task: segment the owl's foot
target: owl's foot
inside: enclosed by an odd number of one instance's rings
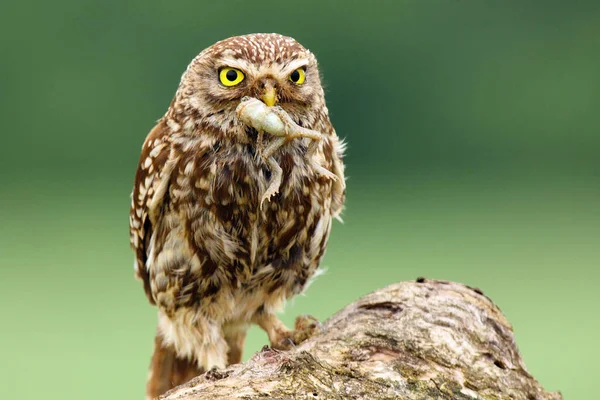
[[[296,318],[294,329],[293,331],[289,331],[287,336],[281,340],[280,340],[278,349],[283,350],[287,350],[301,344],[316,334],[323,332],[324,328],[320,321],[314,317],[309,315],[301,315]]]
[[[298,316],[295,322],[295,329],[292,331],[286,328],[284,324],[273,314],[262,314],[255,317],[255,322],[268,334],[270,343],[272,348],[280,350],[288,350],[300,344],[316,334],[324,330],[322,324],[314,317],[306,315]]]

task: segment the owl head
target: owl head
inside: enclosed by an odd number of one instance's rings
[[[195,124],[229,133],[243,128],[235,113],[236,108],[244,96],[257,97],[269,106],[278,105],[284,109],[299,123],[307,127],[312,127],[323,119],[328,120],[320,78],[316,59],[312,53],[293,39],[279,34],[251,34],[242,36],[232,37],[219,42],[204,50],[192,61],[183,75],[172,106],[173,111],[193,117]]]

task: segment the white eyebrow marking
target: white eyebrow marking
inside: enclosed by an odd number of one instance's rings
[[[219,60],[219,68],[228,67],[238,69],[247,74],[254,75],[258,74],[258,70],[255,65],[245,60],[241,59],[237,59],[230,57],[224,57]]]
[[[284,68],[282,70],[285,74],[290,73],[298,68],[307,67],[309,63],[309,59],[301,58],[303,59],[298,59],[291,62]]]

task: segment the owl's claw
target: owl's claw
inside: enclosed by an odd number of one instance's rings
[[[286,328],[284,324],[273,314],[261,314],[255,316],[254,321],[268,334],[271,347],[277,350],[289,350],[296,347],[314,335],[324,331],[323,325],[314,317],[307,315],[303,315],[296,318],[294,330],[292,331]]]

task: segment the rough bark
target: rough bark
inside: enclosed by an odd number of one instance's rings
[[[461,284],[420,278],[415,281],[397,283],[369,294],[344,308],[324,323],[324,330],[292,351],[281,352],[265,348],[246,363],[232,366],[224,370],[213,370],[167,393],[163,398],[171,400],[230,399],[450,399],[503,399],[526,400],[562,399],[561,393],[548,393],[527,371],[516,345],[511,326],[497,306],[480,291]]]

